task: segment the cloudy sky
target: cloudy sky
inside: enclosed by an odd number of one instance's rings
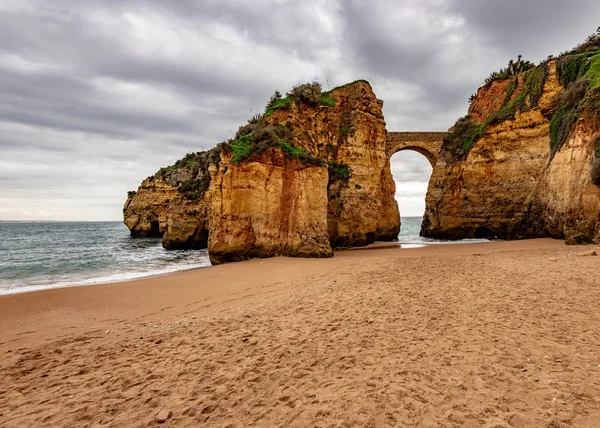
[[[186,0],[168,1],[158,0],[54,1],[0,0],[0,219],[120,220],[127,190],[136,189],[142,179],[189,152],[208,148],[229,137],[253,112],[260,112],[275,88],[283,92],[299,82],[320,80],[326,89],[357,79],[369,79],[378,97],[383,99],[388,131],[445,130],[467,111],[467,100],[488,74],[519,54],[535,62],[573,47],[600,26],[600,3],[596,0],[417,0],[413,1],[355,0]],[[423,156],[403,151],[394,156],[392,169],[398,184],[397,194],[402,215],[422,215],[424,195],[431,168]]]

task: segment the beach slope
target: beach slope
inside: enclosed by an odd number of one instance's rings
[[[229,426],[348,426],[595,427],[600,419],[600,282],[597,275],[600,258],[586,254],[598,247],[566,247],[562,241],[540,240],[463,245],[435,245],[416,249],[380,248],[337,252],[335,259],[259,259],[131,282],[0,296],[0,426],[156,426]]]

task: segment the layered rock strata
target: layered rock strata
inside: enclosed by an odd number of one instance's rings
[[[327,190],[328,176],[326,167],[309,164],[293,158],[286,158],[279,148],[271,148],[256,159],[238,164],[231,162],[231,156],[224,155],[217,171],[213,171],[211,189],[211,207],[209,217],[209,256],[213,264],[243,260],[255,257],[269,257],[281,255],[307,257],[329,257],[333,255],[329,240],[327,226]]]
[[[446,239],[485,238],[519,239],[541,237],[565,238],[568,242],[581,243],[600,239],[600,187],[594,184],[592,166],[595,158],[596,140],[599,131],[597,106],[582,105],[577,112],[580,117],[563,144],[552,147],[551,121],[555,121],[565,88],[561,83],[557,69],[557,60],[541,65],[543,73],[534,69],[543,79],[543,89],[532,102],[533,95],[524,91],[526,74],[502,81],[497,81],[479,90],[469,109],[469,117],[475,125],[485,127],[480,139],[464,154],[452,152],[450,145],[445,145],[440,159],[434,167],[426,198],[426,210],[421,232],[423,236]],[[521,108],[514,108],[518,102]]]
[[[330,162],[347,165],[350,171],[349,178],[342,180],[330,179],[328,187],[328,203],[327,221],[330,241],[334,247],[366,245],[375,241],[396,239],[399,232],[400,220],[397,203],[394,198],[395,184],[390,168],[390,160],[385,150],[387,133],[382,110],[383,102],[377,98],[367,82],[359,81],[331,92],[330,97],[336,102],[334,107],[319,106],[315,108],[296,103],[289,109],[278,109],[269,119],[281,123],[290,123],[299,131],[294,136],[294,144],[304,148],[309,152]]]
[[[165,249],[208,247],[211,261],[215,263],[279,255],[314,257],[332,257],[332,247],[365,245],[376,240],[391,240],[397,237],[400,224],[398,208],[394,198],[395,186],[385,150],[387,133],[382,112],[382,101],[377,99],[367,81],[359,81],[322,94],[328,102],[318,103],[296,102],[290,99],[280,100],[281,107],[269,110],[260,120],[262,129],[244,135],[243,126],[235,140],[219,146],[215,156],[199,153],[190,155],[144,181],[136,193],[131,191],[124,208],[124,220],[134,236],[162,236]],[[290,139],[271,145],[265,150],[261,145],[253,146],[249,141],[259,132],[269,136],[279,127],[286,127]]]

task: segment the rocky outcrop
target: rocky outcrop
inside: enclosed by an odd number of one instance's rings
[[[299,159],[286,157],[281,149],[273,147],[250,161],[238,164],[231,162],[231,154],[223,154],[218,170],[212,170],[209,252],[210,259],[213,264],[242,260],[255,257],[289,256],[304,257],[333,257],[327,229],[327,186],[328,180],[327,167],[306,163]]]
[[[189,154],[170,167],[162,168],[154,175],[144,180],[136,192],[129,192],[128,198],[123,209],[124,221],[133,237],[162,237],[162,244],[167,249],[199,249],[208,247],[208,218],[210,202],[210,195],[206,192],[210,179],[208,167],[211,162],[217,162],[219,158],[217,150],[213,149],[209,151]]]
[[[153,176],[144,180],[136,192],[130,192],[124,207],[124,222],[130,231],[132,237],[162,237],[163,246],[168,249],[195,249],[206,248],[208,240],[208,227],[207,220],[209,201],[208,196],[196,201],[186,199],[178,190],[178,184],[172,184],[157,176]]]
[[[600,187],[593,183],[590,171],[593,164],[593,148],[591,144],[600,130],[594,124],[581,119],[564,147],[556,153],[544,170],[538,186],[532,193],[527,205],[528,211],[523,217],[515,234],[518,237],[548,236],[565,239],[568,244],[582,244],[600,241]]]
[[[293,139],[294,144],[331,163],[328,191],[329,199],[327,218],[330,241],[334,247],[366,245],[377,240],[387,241],[398,238],[400,219],[397,203],[394,198],[395,185],[390,168],[390,161],[386,151],[386,126],[382,111],[383,102],[377,98],[368,82],[358,81],[332,91],[328,94],[334,102],[334,106],[322,106],[313,107],[295,103],[288,109],[276,110],[269,120],[281,123],[289,123],[298,130]],[[336,177],[335,167],[340,164],[349,166],[348,177]]]
[[[170,201],[177,197],[177,187],[153,176],[144,180],[139,187],[137,191],[129,192],[128,197],[123,210],[124,216],[124,222],[133,237],[156,237],[163,236],[167,228],[167,221],[170,211]]]
[[[590,111],[586,104],[572,112],[581,116],[563,143],[557,142],[561,132],[569,132],[570,124],[558,116],[565,90],[557,70],[557,60],[553,60],[523,75],[497,82],[480,89],[471,104],[468,119],[474,123],[469,138],[483,128],[480,138],[470,147],[473,139],[467,140],[459,150],[446,140],[440,159],[434,167],[426,198],[426,209],[421,234],[429,237],[449,239],[488,237],[515,239],[542,237],[565,238],[570,241],[587,242],[600,238],[600,188],[592,182],[591,168],[594,158],[594,141],[599,132],[596,111]]]
[[[332,257],[332,247],[365,245],[376,240],[391,240],[397,237],[400,224],[398,208],[394,197],[395,187],[386,150],[386,132],[381,100],[377,99],[367,81],[359,81],[324,93],[311,91],[315,86],[308,85],[308,101],[293,98],[273,99],[264,116],[253,119],[240,128],[234,139],[221,144],[211,151],[188,155],[171,167],[165,168],[143,182],[137,192],[131,192],[124,208],[125,223],[133,236],[162,235],[165,249],[208,247],[211,261],[216,263],[279,255],[314,257]]]

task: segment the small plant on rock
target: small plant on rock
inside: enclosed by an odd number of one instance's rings
[[[322,90],[321,84],[318,82],[313,82],[294,86],[288,95],[290,96],[296,104],[305,103],[311,105],[316,105],[321,102]]]

